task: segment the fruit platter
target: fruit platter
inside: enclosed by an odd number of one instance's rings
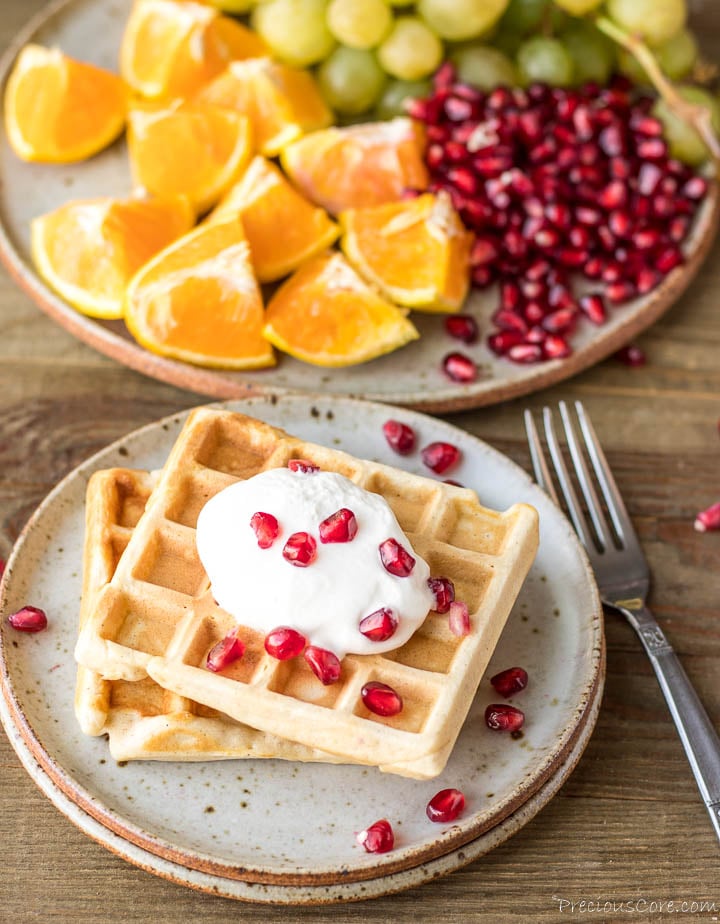
[[[666,311],[688,286],[712,243],[717,222],[720,107],[712,87],[716,71],[701,55],[682,0],[654,3],[652,16],[631,0],[495,0],[491,3],[361,0],[140,0],[121,11],[109,0],[63,0],[50,6],[17,37],[1,66],[4,132],[0,138],[0,256],[14,278],[48,314],[82,341],[147,375],[211,396],[225,398],[323,391],[443,412],[479,406],[535,391],[618,352]]]

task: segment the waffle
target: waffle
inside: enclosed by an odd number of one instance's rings
[[[275,758],[291,760],[337,762],[337,757],[254,729],[160,687],[149,678],[136,681],[108,680],[89,668],[78,665],[75,710],[81,729],[88,735],[108,735],[110,754],[118,761],[141,759],[189,761],[238,758]],[[80,622],[81,628],[94,611],[98,594],[110,580],[149,498],[157,476],[146,472],[116,468],[97,472],[90,479],[87,490],[82,599]]]
[[[339,759],[378,766],[383,770],[417,778],[432,778],[441,772],[452,749],[485,668],[537,549],[537,513],[521,503],[500,514],[482,507],[473,492],[298,440],[255,419],[227,411],[200,407],[191,413],[175,444],[158,483],[116,569],[81,628],[76,653],[79,662],[108,678],[137,681],[149,676],[163,688],[271,734],[334,754]],[[240,632],[247,647],[244,656],[219,675],[204,668],[208,651],[237,624],[214,602],[206,575],[196,553],[194,529],[200,509],[216,493],[231,484],[299,457],[309,459],[325,470],[338,472],[386,498],[416,552],[428,562],[432,574],[448,577],[471,612],[471,633],[459,638],[450,633],[447,617],[432,612],[405,646],[383,655],[345,656],[340,681],[322,686],[301,658],[280,662],[265,654],[262,635],[246,627]],[[369,712],[361,702],[360,689],[369,680],[387,683],[401,694],[405,708],[395,717],[381,717]]]

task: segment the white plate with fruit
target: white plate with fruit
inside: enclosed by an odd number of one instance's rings
[[[701,163],[709,151],[694,129],[623,78],[608,82],[615,66],[636,74],[636,60],[610,42],[636,28],[636,4],[562,2],[563,7],[600,13],[602,29],[546,3],[517,0],[479,6],[428,1],[392,9],[378,0],[381,16],[371,18],[354,0],[271,0],[238,21],[179,0],[143,0],[130,19],[109,0],[59,0],[28,26],[5,55],[2,67],[6,130],[0,139],[0,254],[15,279],[52,317],[86,343],[149,375],[217,398],[327,391],[443,412],[494,403],[561,380],[613,353],[667,310],[687,287],[713,240],[718,211],[716,186]],[[663,0],[661,16],[646,17],[653,58],[676,80],[685,81],[698,53],[680,0]],[[155,15],[170,35],[162,54],[147,56],[142,30]],[[715,103],[703,89],[681,95],[691,116],[706,110],[710,147]],[[73,95],[96,82],[103,85],[102,102],[90,101],[84,122]],[[660,86],[671,103],[679,98],[660,74]],[[103,72],[74,67],[68,59],[87,62]]]

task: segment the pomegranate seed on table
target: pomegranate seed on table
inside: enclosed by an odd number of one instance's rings
[[[288,467],[291,471],[309,474],[317,472],[321,469],[316,464],[307,460],[299,459],[291,459],[288,463]]]
[[[321,542],[325,544],[330,543],[346,543],[352,541],[357,533],[357,521],[353,512],[347,508],[341,508],[319,524],[319,533]]]
[[[214,672],[220,672],[233,663],[242,657],[245,651],[245,645],[237,635],[237,631],[233,631],[215,645],[209,652],[207,656],[206,663],[207,668]]]
[[[490,682],[497,692],[508,698],[518,692],[522,691],[527,686],[528,680],[528,674],[522,667],[511,667],[496,674],[490,678]]]
[[[460,383],[469,383],[475,381],[478,375],[478,369],[476,364],[470,357],[458,352],[453,352],[445,356],[442,362],[442,369],[446,376],[452,381]]]
[[[434,611],[440,614],[447,613],[455,599],[455,590],[453,582],[449,579],[444,577],[430,577],[427,582],[430,589],[434,596],[435,600]]]
[[[702,532],[720,530],[720,501],[697,514],[694,524],[695,530]]]
[[[410,575],[415,565],[415,558],[401,545],[394,538],[390,537],[379,545],[379,549],[380,559],[385,569],[390,573],[398,577],[406,577]]]
[[[477,321],[472,315],[460,314],[446,316],[444,324],[446,332],[452,337],[467,344],[471,344],[477,341],[479,332]]]
[[[485,722],[489,729],[500,731],[507,731],[512,732],[517,731],[523,726],[525,717],[522,711],[512,706],[505,704],[492,704],[487,706],[485,713]]]
[[[385,853],[391,851],[394,846],[394,834],[391,824],[385,819],[381,819],[356,835],[357,842],[369,853]]]
[[[638,347],[632,344],[618,350],[614,355],[615,359],[620,362],[631,367],[639,367],[645,365],[647,361],[646,354]]]
[[[15,612],[8,615],[7,620],[8,624],[13,628],[19,631],[30,633],[40,632],[46,628],[48,624],[46,613],[41,609],[30,605],[26,605]]]
[[[421,451],[422,462],[436,474],[442,474],[458,463],[461,456],[460,450],[452,444],[442,441],[438,441],[428,444]]]
[[[300,531],[292,534],[288,539],[283,549],[282,554],[285,559],[294,566],[301,567],[307,567],[316,559],[316,543],[313,537],[309,533]]]
[[[464,795],[459,789],[449,788],[440,791],[429,801],[426,807],[426,814],[431,821],[438,823],[447,823],[453,821],[458,818],[465,808],[465,799]]]
[[[315,675],[323,685],[330,685],[338,681],[341,673],[341,662],[334,653],[317,646],[310,645],[305,648],[303,655],[306,662]]]
[[[264,642],[265,651],[273,657],[282,661],[291,659],[299,655],[306,646],[306,638],[299,632],[291,627],[281,626],[270,631],[266,636]]]
[[[397,628],[398,622],[397,618],[391,609],[387,607],[383,607],[366,616],[359,623],[359,632],[372,641],[380,642],[385,641],[391,637],[395,632]]]
[[[262,549],[266,549],[272,546],[279,533],[279,525],[277,519],[271,514],[263,512],[255,512],[250,519],[250,525],[257,537],[258,546]]]
[[[414,430],[408,425],[396,420],[391,419],[384,422],[382,429],[389,446],[396,452],[401,455],[408,455],[414,450],[416,438]]]
[[[361,692],[361,698],[363,703],[370,712],[385,717],[391,717],[400,713],[403,707],[402,697],[389,685],[376,681],[371,681],[363,685]]]

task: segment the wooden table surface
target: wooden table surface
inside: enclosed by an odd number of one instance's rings
[[[165,923],[196,921],[298,922],[315,921],[379,922],[556,921],[571,913],[565,901],[644,901],[644,920],[666,920],[667,914],[650,910],[650,902],[715,901],[715,911],[697,914],[700,920],[720,920],[720,854],[673,725],[651,669],[632,630],[617,618],[607,619],[607,686],[597,728],[579,765],[561,791],[533,821],[493,853],[442,879],[391,897],[329,908],[278,908],[240,903],[191,891],[143,872],[98,846],[66,820],[32,783],[3,734],[0,738],[0,921]],[[521,414],[525,405],[538,409],[559,399],[582,398],[593,417],[655,574],[651,604],[716,725],[720,727],[720,533],[702,535],[692,530],[694,513],[720,498],[720,242],[695,283],[669,314],[638,341],[649,357],[646,366],[635,370],[610,360],[564,384],[525,400],[454,416],[451,420],[527,466]],[[94,451],[136,427],[206,399],[143,377],[92,351],[55,325],[0,271],[0,556],[5,557],[34,507],[60,478]],[[3,0],[0,33],[1,49],[43,0]],[[595,920],[626,920],[618,913],[593,914]]]

